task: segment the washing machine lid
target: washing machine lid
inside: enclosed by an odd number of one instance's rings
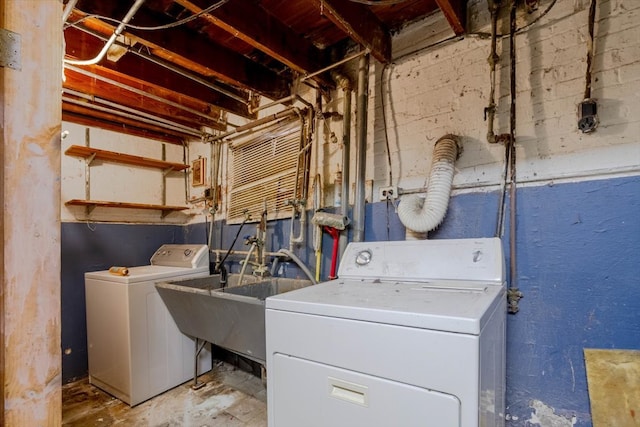
[[[107,270],[91,272],[85,273],[85,279],[91,279],[117,283],[126,284],[131,284],[152,281],[158,281],[172,278],[193,277],[207,275],[209,271],[208,266],[196,268],[185,268],[154,265],[128,267],[129,275],[125,276],[114,275]]]
[[[300,313],[426,329],[475,335],[479,335],[490,316],[498,308],[505,311],[505,285],[491,282],[483,283],[464,281],[434,281],[412,282],[339,279],[271,297],[266,299],[266,309],[281,310]]]

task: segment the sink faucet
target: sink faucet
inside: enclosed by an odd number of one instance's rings
[[[270,274],[265,262],[264,244],[265,244],[264,240],[256,236],[246,237],[245,244],[251,246],[245,258],[242,262],[243,265],[239,279],[240,284],[246,270],[247,265],[252,265],[252,274],[259,277],[264,277]],[[254,261],[251,261],[251,256],[254,255]]]
[[[245,217],[240,226],[229,249],[221,260],[219,260],[219,255],[218,253],[214,270],[212,274],[216,274],[220,273],[221,277],[221,287],[225,287],[227,283],[227,272],[224,266],[225,261],[232,251],[235,244],[240,234],[245,223],[250,220],[251,216],[246,209],[244,213]]]
[[[270,272],[266,265],[266,254],[264,249],[266,244],[267,210],[265,201],[265,207],[261,215],[261,219],[256,228],[256,234],[257,235],[245,238],[245,244],[251,246],[244,261],[239,278],[239,284],[241,284],[248,264],[252,264],[252,275],[263,278],[270,275]],[[251,257],[255,250],[255,261],[250,261]]]

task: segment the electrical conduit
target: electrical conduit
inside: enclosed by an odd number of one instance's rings
[[[407,236],[419,237],[414,233],[422,233],[421,237],[426,238],[426,233],[436,228],[443,220],[447,210],[454,176],[454,163],[461,151],[458,144],[458,138],[453,135],[445,135],[435,143],[427,192],[424,198],[415,194],[403,196],[398,207],[398,215],[402,223],[407,229]]]
[[[118,37],[124,30],[127,24],[133,17],[144,2],[146,0],[136,0],[132,7],[127,13],[106,43],[100,52],[95,58],[87,60],[71,60],[65,59],[64,62],[68,64],[79,65],[94,65],[101,61]]]

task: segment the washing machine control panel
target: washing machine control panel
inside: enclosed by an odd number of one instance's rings
[[[151,264],[154,265],[179,267],[188,268],[195,268],[208,265],[208,250],[206,245],[190,244],[164,244],[156,251],[151,258]]]

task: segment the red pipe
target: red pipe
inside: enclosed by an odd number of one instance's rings
[[[329,280],[333,280],[337,278],[336,272],[337,260],[339,245],[339,239],[340,231],[335,228],[327,226],[323,226],[324,230],[333,238],[333,245],[331,263],[330,271]]]

